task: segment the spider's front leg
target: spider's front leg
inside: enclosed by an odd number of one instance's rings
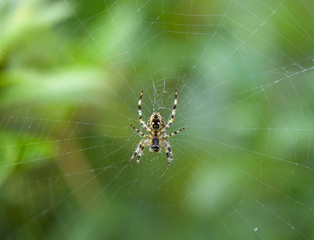
[[[137,154],[137,159],[136,161],[139,166],[140,164],[140,158],[142,154],[145,144],[145,140],[142,139],[138,145],[138,146],[135,151],[133,155],[131,157],[129,161],[131,161]]]
[[[174,120],[176,111],[177,103],[177,89],[175,92],[175,98],[173,107],[170,119],[165,127],[164,131],[168,129],[172,124]]]
[[[186,129],[184,128],[182,128],[172,133],[167,136],[168,138],[172,137],[172,136],[177,134]]]
[[[130,125],[138,134],[145,138],[146,138],[148,137],[139,130],[132,125]]]
[[[142,117],[142,108],[141,104],[142,100],[143,90],[140,95],[140,97],[138,103],[138,107],[139,121],[142,127],[144,127],[147,132],[150,133],[151,131],[147,126],[143,120]]]

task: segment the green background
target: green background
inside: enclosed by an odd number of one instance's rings
[[[3,0],[0,6],[0,239],[258,239],[310,239],[314,237],[313,139],[314,127],[313,16],[314,8],[313,1],[217,1],[196,0],[192,1],[93,1]],[[170,140],[175,160],[168,169],[166,154],[151,153],[145,148],[140,167],[128,161],[141,138],[128,126],[138,126],[137,101],[143,89],[143,119],[148,118],[153,111],[158,111],[168,120],[174,99],[174,92],[178,89],[178,104],[176,118],[169,132],[185,127],[185,131]]]

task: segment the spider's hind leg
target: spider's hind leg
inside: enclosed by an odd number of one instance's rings
[[[136,161],[139,166],[140,164],[140,158],[143,152],[144,146],[144,142],[145,141],[141,140],[133,155],[131,157],[129,161],[131,161],[137,154],[137,159]]]
[[[171,147],[169,142],[167,142],[165,148],[166,153],[168,161],[168,167],[170,167],[170,162],[174,161],[173,160],[173,155]]]

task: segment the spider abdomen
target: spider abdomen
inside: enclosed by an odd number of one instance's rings
[[[155,136],[152,140],[152,147],[151,147],[154,151],[158,152],[159,148],[159,140],[157,136]]]

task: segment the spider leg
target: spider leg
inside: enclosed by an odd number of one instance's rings
[[[172,133],[167,136],[169,138],[172,136],[177,134],[184,130],[185,130],[185,128],[181,128],[181,129],[176,131]]]
[[[171,115],[171,117],[166,126],[165,127],[164,131],[168,129],[171,125],[173,123],[176,111],[177,101],[177,89],[175,92],[175,98],[173,108]]]
[[[168,167],[170,167],[170,162],[174,161],[173,160],[173,155],[171,147],[169,142],[167,140],[166,144],[165,149],[168,161]]]
[[[136,161],[139,166],[140,162],[139,161],[143,151],[144,147],[144,142],[145,141],[141,140],[138,145],[138,146],[135,151],[133,155],[131,157],[129,161],[130,161],[137,155],[138,155],[137,157],[137,161]]]
[[[148,137],[139,130],[132,125],[130,125],[138,134],[145,138],[146,138]]]
[[[140,97],[138,103],[138,107],[139,121],[142,127],[144,127],[148,133],[152,131],[150,130],[142,119],[142,113],[141,106],[143,91],[142,91],[140,95]]]
[[[144,147],[142,144],[140,147],[140,150],[137,157],[137,162],[136,160],[138,166],[139,164],[140,166],[140,158],[143,152]]]

